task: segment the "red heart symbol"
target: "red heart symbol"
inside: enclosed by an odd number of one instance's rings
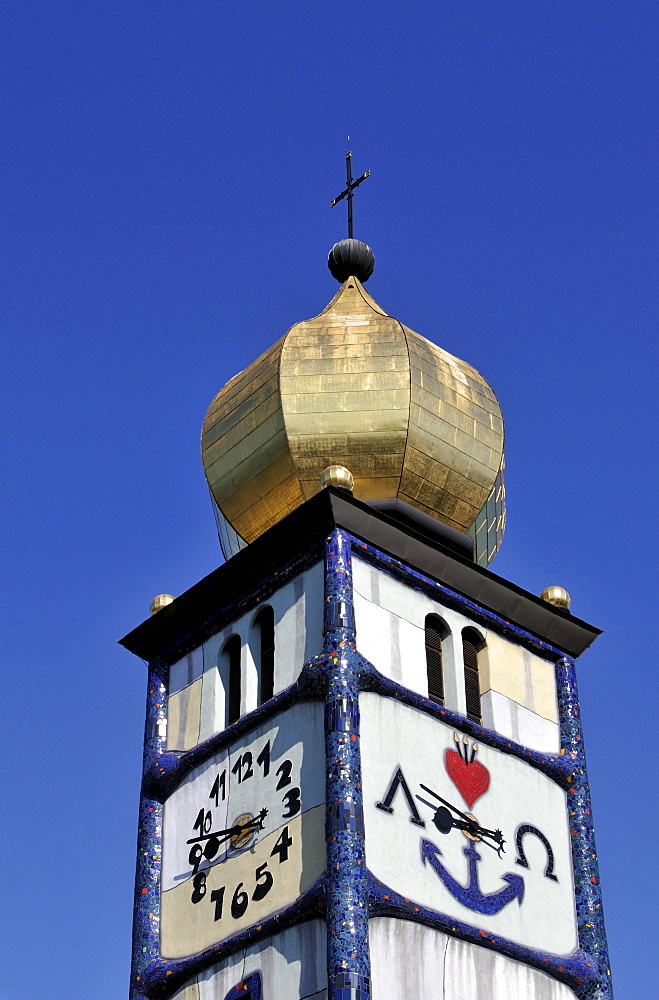
[[[489,789],[490,777],[487,768],[478,761],[473,761],[467,764],[457,751],[448,748],[445,753],[445,766],[449,776],[458,789],[467,806],[471,809],[476,800]]]

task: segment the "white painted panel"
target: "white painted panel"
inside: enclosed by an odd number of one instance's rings
[[[260,630],[254,627],[252,619],[252,625],[248,631],[247,636],[243,637],[241,691],[241,716],[258,708],[259,676],[259,667],[257,663],[260,652]]]
[[[241,716],[257,708],[259,687],[258,664],[260,653],[260,637],[252,624],[265,605],[273,607],[275,630],[275,693],[282,691],[297,679],[305,662],[322,649],[323,601],[323,565],[319,563],[285,584],[271,595],[268,599],[227,625],[195,651],[194,669],[200,676],[202,659],[204,680],[202,692],[200,742],[225,729],[225,665],[222,655],[223,646],[231,636],[238,635],[241,640]],[[173,667],[175,682],[189,675],[191,668],[187,657]]]
[[[256,971],[261,972],[263,983],[263,993],[265,1000],[315,1000],[326,996],[326,934],[324,921],[314,920],[297,925],[264,940],[212,967],[198,977],[199,987],[199,1000],[223,1000],[228,992],[247,976]]]
[[[226,712],[226,698],[224,686],[219,669],[215,668],[204,672],[202,680],[201,713],[199,736],[199,742],[202,742],[224,729],[224,724]]]
[[[161,887],[165,891],[190,878],[192,873],[189,858],[191,847],[186,841],[197,836],[194,825],[200,810],[211,811],[211,830],[227,829],[242,814],[256,815],[263,807],[269,809],[263,835],[282,824],[281,814],[288,810],[283,800],[292,789],[299,788],[303,811],[321,804],[325,797],[323,706],[319,702],[298,703],[276,716],[190,772],[181,784],[165,802],[163,826],[163,861]],[[265,764],[257,761],[270,743],[268,774],[264,776]],[[216,804],[210,794],[217,778],[222,780]],[[227,856],[224,849],[212,862],[217,865]],[[246,752],[250,754],[252,775],[246,778],[249,768],[246,764]],[[239,756],[243,761],[241,768],[235,771]],[[199,868],[207,868],[211,865],[205,859]]]
[[[201,809],[211,812],[211,829],[220,830],[228,827],[227,813],[228,799],[218,795],[218,805],[209,797],[216,777],[224,772],[226,784],[229,775],[227,766],[229,762],[229,754],[225,749],[191,772],[164,804],[162,869],[161,874],[161,888],[163,892],[189,879],[192,873],[189,858],[191,847],[188,841],[199,833],[193,826]],[[202,867],[208,867],[208,862],[204,861]]]
[[[394,579],[382,571],[353,555],[353,584],[355,597],[356,640],[357,648],[380,672],[416,692],[427,697],[427,680],[425,650],[425,620],[427,615],[436,614],[445,622],[449,633],[442,647],[446,707],[461,714],[466,714],[461,632],[465,627],[474,627],[483,634],[482,629],[467,617],[452,609],[444,607],[423,593]]]
[[[446,1000],[574,1000],[574,994],[568,986],[531,967],[490,950],[473,945],[452,937],[448,945],[445,962]]]
[[[371,693],[360,694],[362,760],[367,863],[376,878],[415,903],[523,945],[557,955],[571,954],[577,946],[568,819],[565,792],[530,764],[481,744],[475,764],[460,766],[464,796],[448,772],[445,755],[448,750],[456,758],[453,728],[412,708]],[[420,785],[424,784],[462,813],[473,813],[481,827],[504,833],[505,853],[501,856],[485,842],[477,844],[476,885],[472,883],[466,851],[472,844],[458,828],[444,835],[433,824],[434,810],[441,804]],[[555,881],[545,876],[546,857],[545,847],[536,836],[528,834],[523,841],[530,867],[515,865],[515,834],[522,824],[530,824],[547,837],[554,854]],[[410,811],[400,786],[392,803],[393,814],[376,807],[383,800],[398,768],[402,771],[425,827],[410,822]],[[480,894],[507,901],[494,913],[482,912],[483,901],[460,899],[461,888],[470,884]],[[477,776],[489,778],[489,786],[469,806],[467,786]],[[435,845],[437,865],[421,856],[421,849],[424,839]],[[508,874],[518,886],[520,876],[523,882],[523,899],[510,898]]]
[[[170,666],[169,671],[169,679],[168,692],[170,695],[189,685],[200,676],[203,670],[203,647],[201,645]]]
[[[425,629],[402,619],[398,619],[400,640],[400,683],[409,688],[427,696],[427,673],[425,649]]]
[[[418,998],[425,1000],[574,1000],[574,994],[568,987],[539,971],[497,953],[460,940],[423,925],[386,917],[372,918],[369,924],[369,936],[373,1000],[410,1000]]]
[[[199,987],[196,980],[192,983],[188,984],[174,994],[172,1000],[200,1000]]]
[[[355,589],[354,598],[355,621],[358,651],[386,677],[392,678],[390,627],[390,621],[393,617],[385,610],[365,599]]]
[[[303,576],[303,582],[305,602],[304,626],[305,630],[303,652],[303,660],[308,660],[321,651],[323,644],[323,620],[325,595],[324,590],[324,561],[320,562],[306,570]],[[297,634],[299,638],[299,628]]]
[[[408,621],[414,622],[418,621],[419,613],[419,602],[424,602],[428,600],[425,596],[406,585],[395,580],[388,574],[353,554],[353,589],[368,600]]]
[[[245,850],[232,852],[223,862],[201,871],[192,879],[161,894],[161,918],[160,953],[164,958],[175,959],[193,955],[259,923],[293,903],[322,875],[325,865],[324,833],[325,809],[322,805],[287,820],[280,828],[265,832]]]
[[[170,695],[167,702],[167,724],[166,729],[168,750],[189,750],[197,744],[199,737],[201,692],[202,680],[200,676],[191,684]]]
[[[467,616],[434,600],[426,594],[394,579],[383,571],[353,555],[353,582],[355,594],[356,640],[358,649],[382,674],[427,697],[427,681],[425,651],[425,620],[427,615],[436,614],[446,625],[448,633],[442,644],[445,697],[446,707],[465,716],[466,709],[461,631],[467,627],[475,628],[487,646],[480,667],[482,688],[495,688],[497,697],[488,699],[487,694],[483,696],[483,725],[541,752],[559,752],[558,729],[556,723],[556,700],[552,665],[514,642],[484,628]]]
[[[560,732],[557,724],[540,716],[498,692],[490,690],[481,695],[481,703],[484,726],[523,745],[544,753],[558,753],[560,749]]]
[[[268,601],[274,609],[276,638],[275,655],[275,693],[285,689],[297,679],[304,663],[322,650],[323,640],[324,569],[323,563],[319,562],[274,593]]]
[[[386,917],[378,917],[369,920],[369,941],[373,1000],[402,1000],[406,998],[422,998],[426,1000],[444,1000],[444,962],[448,938],[445,934],[419,924]]]
[[[323,705],[313,701],[292,706],[192,771],[164,804],[161,915],[161,953],[173,958],[192,953],[262,919],[267,913],[290,904],[321,874],[324,866],[324,801],[325,795]],[[208,859],[200,856],[211,840],[209,833],[227,830],[257,814],[266,809],[263,830],[257,830],[242,848],[233,847],[225,836],[212,848]],[[242,881],[250,894],[269,876],[257,876],[256,869],[265,864],[273,879],[262,899],[257,892],[245,913],[235,917],[231,907],[232,895]],[[274,849],[285,826],[292,843],[287,859]],[[210,894],[225,887],[226,895],[220,917]],[[196,860],[199,878],[193,872]]]

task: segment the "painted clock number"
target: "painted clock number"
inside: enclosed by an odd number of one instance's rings
[[[280,777],[275,790],[278,791],[291,784],[292,761],[287,759],[280,765],[275,774]]]
[[[231,769],[236,776],[239,785],[254,776],[254,759],[251,751],[245,750],[236,760]],[[227,792],[227,774],[226,769],[215,777],[208,797],[219,807],[219,803],[226,800]],[[267,740],[256,758],[256,765],[261,768],[263,779],[269,775],[271,768],[271,741]],[[202,808],[198,814],[192,829],[198,831],[200,838],[212,830],[212,815],[210,810],[206,811]],[[279,767],[276,772],[278,779],[275,790],[279,791],[291,784],[292,760],[286,759]],[[282,818],[290,818],[299,811],[299,789],[293,789],[283,798],[288,810]],[[190,863],[194,863],[191,856]]]
[[[291,818],[297,814],[301,808],[300,791],[300,787],[295,787],[286,792],[282,800],[286,807],[286,811],[282,813],[282,818]]]
[[[280,864],[288,860],[289,849],[293,842],[293,841],[288,832],[288,826],[285,826],[272,851],[270,856],[273,857],[277,854],[279,855],[279,862]]]
[[[267,869],[267,861],[257,868],[255,873],[256,885],[255,889],[252,895],[252,900],[258,901],[264,898],[268,893],[272,887],[273,883],[273,876]]]
[[[206,886],[207,872],[203,871],[196,874],[193,879],[193,889],[191,897],[191,900],[193,904],[199,903],[206,894],[207,888]]]
[[[247,750],[240,755],[235,762],[231,770],[236,776],[239,784],[249,779],[254,775],[253,756],[251,752]],[[269,739],[263,747],[256,759],[256,764],[261,767],[263,774],[263,778],[267,777],[270,771],[271,759],[271,745]],[[222,798],[225,799],[225,786],[223,781],[222,786],[223,791]],[[289,764],[289,774],[290,772],[291,762],[284,762]],[[215,790],[215,784],[212,789]],[[213,797],[213,791],[210,796]],[[222,776],[224,779],[224,771]]]
[[[200,844],[194,844],[189,853],[188,861],[192,868],[193,875],[197,874],[204,852]]]
[[[247,780],[252,777],[254,773],[253,768],[253,757],[251,751],[246,751],[238,757],[232,768],[232,773],[236,775],[239,784]]]
[[[235,889],[231,903],[231,915],[233,919],[239,919],[246,912],[249,902],[249,897],[242,889],[243,884],[241,881]]]
[[[223,770],[222,773],[217,775],[214,782],[211,790],[209,794],[209,798],[214,800],[216,807],[219,805],[220,792],[221,794],[221,799],[225,801],[226,795],[226,770]]]
[[[211,832],[212,826],[212,814],[211,810],[206,811],[201,808],[193,825],[193,830],[198,830],[200,837]]]
[[[224,886],[211,892],[211,901],[215,903],[214,920],[217,921],[222,918],[224,895],[226,891]]]
[[[270,747],[270,741],[268,740],[261,751],[257,758],[257,764],[262,767],[264,778],[268,776],[270,769],[271,758]]]
[[[230,907],[231,917],[235,920],[240,919],[247,911],[250,901],[259,902],[272,890],[274,879],[268,868],[269,863],[265,862],[255,869],[255,886],[250,897],[244,888],[245,882],[238,883],[233,892]],[[278,857],[280,865],[289,859],[289,850],[294,841],[289,834],[289,827],[285,825],[269,856]],[[195,874],[193,881],[193,889],[190,902],[197,905],[207,894],[207,870]],[[223,916],[226,885],[211,891],[210,900],[214,905],[214,921],[220,921]]]
[[[188,858],[194,879],[193,902],[199,902],[205,894],[205,875],[198,870],[204,860],[213,861],[222,846],[219,838],[212,835],[213,818],[212,811],[201,807],[192,828],[198,835],[199,840],[207,840],[204,847],[200,842],[192,845]],[[287,788],[292,784],[293,762],[286,758],[276,770],[276,791],[288,789],[282,797],[282,818],[289,819],[297,815],[301,809],[301,792],[299,787]],[[246,749],[236,760],[231,769],[239,785],[255,775],[253,753]],[[208,796],[217,808],[227,797],[227,769],[216,775]],[[263,778],[268,777],[271,769],[271,742],[268,738],[256,758],[256,765],[261,769]],[[288,829],[286,826],[273,851],[280,854],[280,863],[288,858],[288,848],[292,842],[288,836]],[[261,895],[252,898],[261,899],[269,892],[270,886],[267,878],[256,887]],[[212,897],[216,905],[217,919],[221,919],[223,896]],[[237,902],[233,909],[241,907]]]

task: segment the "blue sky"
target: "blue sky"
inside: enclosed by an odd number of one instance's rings
[[[580,662],[579,676],[616,997],[650,996],[656,980],[647,957],[655,917],[652,795],[656,765],[650,731],[655,717],[656,487],[655,383],[659,7],[647,2],[350,2],[224,3],[220,0],[5,3],[0,3],[0,84],[3,95],[1,314],[4,345],[3,653],[2,1000],[29,1000],[46,992],[52,1000],[114,1000],[127,990],[136,827],[146,673],[115,641],[145,617],[155,593],[181,593],[221,561],[199,458],[199,432],[207,405],[220,387],[298,320],[318,314],[337,288],[324,263],[331,244],[345,235],[345,207],[328,208],[344,181],[345,134],[351,134],[355,172],[373,171],[355,200],[356,234],[374,248],[378,263],[368,290],[388,312],[481,370],[499,396],[506,422],[508,530],[492,570],[535,592],[557,582],[572,593],[574,613],[607,630]]]

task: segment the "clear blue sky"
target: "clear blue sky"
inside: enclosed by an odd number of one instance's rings
[[[356,235],[373,245],[378,264],[368,289],[388,312],[480,369],[498,394],[506,418],[509,514],[507,536],[492,569],[536,593],[553,582],[568,587],[576,614],[607,630],[580,663],[580,685],[617,1000],[653,995],[656,900],[649,887],[657,868],[652,806],[657,764],[650,730],[656,719],[656,480],[655,389],[659,6],[646,2],[299,2],[4,0],[0,5],[1,164],[4,524],[3,529],[2,888],[0,1000],[115,1000],[127,990],[135,842],[146,673],[115,641],[148,615],[149,600],[161,591],[179,594],[220,563],[220,555],[199,459],[198,438],[205,409],[218,389],[298,320],[317,314],[336,291],[325,265],[328,248],[345,234],[345,208],[328,208],[344,181],[345,135],[351,133],[356,172],[373,171],[355,201]]]

